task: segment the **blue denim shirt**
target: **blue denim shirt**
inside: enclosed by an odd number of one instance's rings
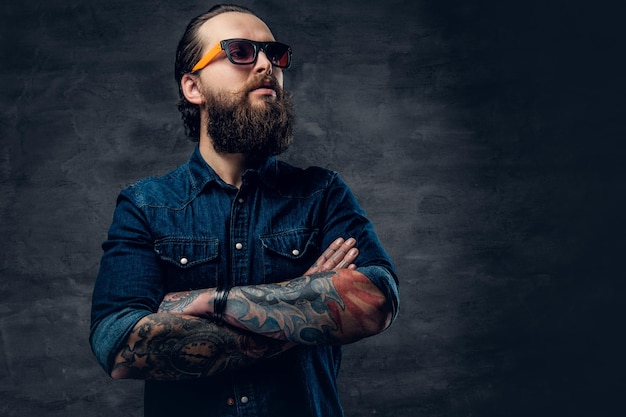
[[[388,298],[396,314],[399,300],[396,277],[392,263],[380,244],[371,224],[348,187],[335,172],[315,167],[302,170],[271,157],[257,169],[245,171],[240,189],[224,183],[205,161],[197,147],[188,162],[165,176],[149,178],[134,184],[120,193],[107,240],[103,244],[104,253],[93,295],[90,343],[100,364],[110,374],[116,354],[122,347],[134,325],[143,317],[156,311],[165,294],[170,292],[215,287],[220,279],[227,279],[232,286],[278,282],[301,276],[337,237],[355,237],[360,253],[356,261],[360,271],[376,284]],[[145,416],[192,413],[204,416],[343,416],[336,384],[342,350],[337,346],[299,346],[277,357],[239,371],[193,381],[177,382],[145,381]]]

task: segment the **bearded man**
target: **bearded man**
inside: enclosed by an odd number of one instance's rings
[[[293,112],[289,97],[283,90],[283,72],[291,63],[291,47],[276,41],[267,25],[248,9],[233,5],[219,5],[190,21],[177,49],[175,72],[181,99],[179,106],[188,135],[199,142],[187,163],[166,175],[143,180],[120,192],[104,251],[92,301],[91,346],[98,361],[112,378],[145,379],[144,410],[145,416],[343,416],[336,383],[342,346],[379,333],[388,328],[397,313],[399,300],[395,270],[353,194],[336,172],[314,167],[302,170],[275,159],[292,142]]]

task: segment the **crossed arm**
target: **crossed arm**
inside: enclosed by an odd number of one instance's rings
[[[118,353],[111,376],[115,378],[162,379],[181,379],[208,376],[239,368],[276,355],[298,344],[346,344],[377,333],[388,327],[391,320],[391,309],[385,297],[369,279],[357,271],[353,262],[358,255],[354,239],[338,239],[324,252],[313,266],[301,277],[279,283],[235,287],[231,289],[223,316],[226,325],[221,326],[212,322],[215,289],[208,289],[167,294],[157,313],[146,316],[135,325],[123,349]]]

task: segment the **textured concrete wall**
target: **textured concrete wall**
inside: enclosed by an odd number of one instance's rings
[[[273,28],[278,38],[293,45],[295,64],[286,75],[286,87],[293,91],[299,116],[296,144],[284,158],[299,165],[320,165],[338,170],[353,187],[396,263],[401,277],[402,310],[396,324],[384,334],[347,347],[340,387],[348,416],[551,416],[614,415],[621,393],[615,368],[623,326],[616,299],[624,289],[623,256],[624,160],[624,84],[619,11],[577,1],[527,2],[438,0],[241,1],[256,10]],[[193,146],[183,137],[172,74],[174,49],[187,20],[211,6],[197,1],[62,0],[33,2],[5,0],[0,8],[0,410],[1,416],[141,416],[141,382],[109,380],[94,362],[87,343],[90,294],[117,192],[143,176],[162,173],[185,161]]]

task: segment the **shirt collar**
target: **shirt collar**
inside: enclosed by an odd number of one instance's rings
[[[216,181],[219,177],[215,172],[206,162],[200,152],[199,147],[197,144],[187,164],[189,174],[192,187],[194,190],[198,191],[202,189],[210,182]]]
[[[222,181],[210,165],[205,161],[200,152],[197,144],[188,162],[188,169],[193,190],[201,191],[209,182],[216,182],[221,183]],[[264,161],[256,168],[246,170],[243,176],[247,179],[258,178],[267,185],[271,187],[273,175],[277,169],[277,161],[275,157],[270,157]]]

